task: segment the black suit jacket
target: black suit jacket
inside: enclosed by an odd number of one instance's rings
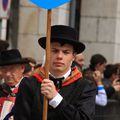
[[[55,108],[53,108],[50,106],[48,106],[48,119],[46,120],[93,120],[95,111],[95,104],[96,88],[93,82],[91,81],[85,80],[81,79],[83,80],[78,80],[71,84],[61,88],[59,92],[63,98],[62,102]],[[43,108],[43,96],[40,91],[41,84],[37,81],[35,77],[30,77],[32,78],[27,78],[22,81],[19,87],[19,90],[17,96],[15,105],[14,120],[42,120]]]

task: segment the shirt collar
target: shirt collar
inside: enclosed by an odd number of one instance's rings
[[[11,88],[11,90],[13,90],[18,87],[23,78],[23,76],[17,84],[16,84],[14,88]]]
[[[69,76],[71,72],[71,67],[67,72],[67,73],[62,76],[57,77],[53,75],[50,73],[49,74],[55,78],[59,78],[64,77],[65,80],[68,76]]]
[[[71,72],[71,67],[66,74],[62,76],[66,79],[68,76],[69,76]]]

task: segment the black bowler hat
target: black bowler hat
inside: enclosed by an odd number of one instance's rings
[[[0,52],[7,49],[9,46],[8,42],[6,41],[0,40]]]
[[[86,46],[82,43],[78,41],[78,35],[75,29],[71,27],[63,25],[55,25],[51,27],[51,42],[53,42],[57,41],[57,42],[70,44],[74,47],[74,51],[77,53],[80,53],[84,51],[85,47]],[[46,47],[46,37],[43,37],[38,40],[38,41],[41,47],[45,49]]]
[[[23,58],[22,57],[18,49],[13,49],[9,50],[5,50],[0,53],[0,66],[12,65],[15,64],[24,64],[29,62],[27,59]]]

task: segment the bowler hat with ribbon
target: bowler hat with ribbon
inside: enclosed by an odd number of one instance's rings
[[[64,43],[71,44],[73,46],[74,50],[77,54],[83,52],[85,48],[85,45],[81,42],[78,40],[78,35],[75,29],[69,26],[61,25],[55,25],[51,27],[51,42],[55,42]],[[40,46],[45,49],[46,47],[46,37],[41,37],[38,41]]]
[[[13,49],[9,50],[5,50],[0,53],[0,66],[4,66],[16,64],[24,64],[29,62],[27,59],[23,58],[22,57],[18,49]]]
[[[0,40],[0,52],[7,49],[9,46],[8,42],[6,41]]]

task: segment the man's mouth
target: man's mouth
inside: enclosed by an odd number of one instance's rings
[[[59,66],[63,66],[64,64],[60,62],[54,62],[54,65]]]

